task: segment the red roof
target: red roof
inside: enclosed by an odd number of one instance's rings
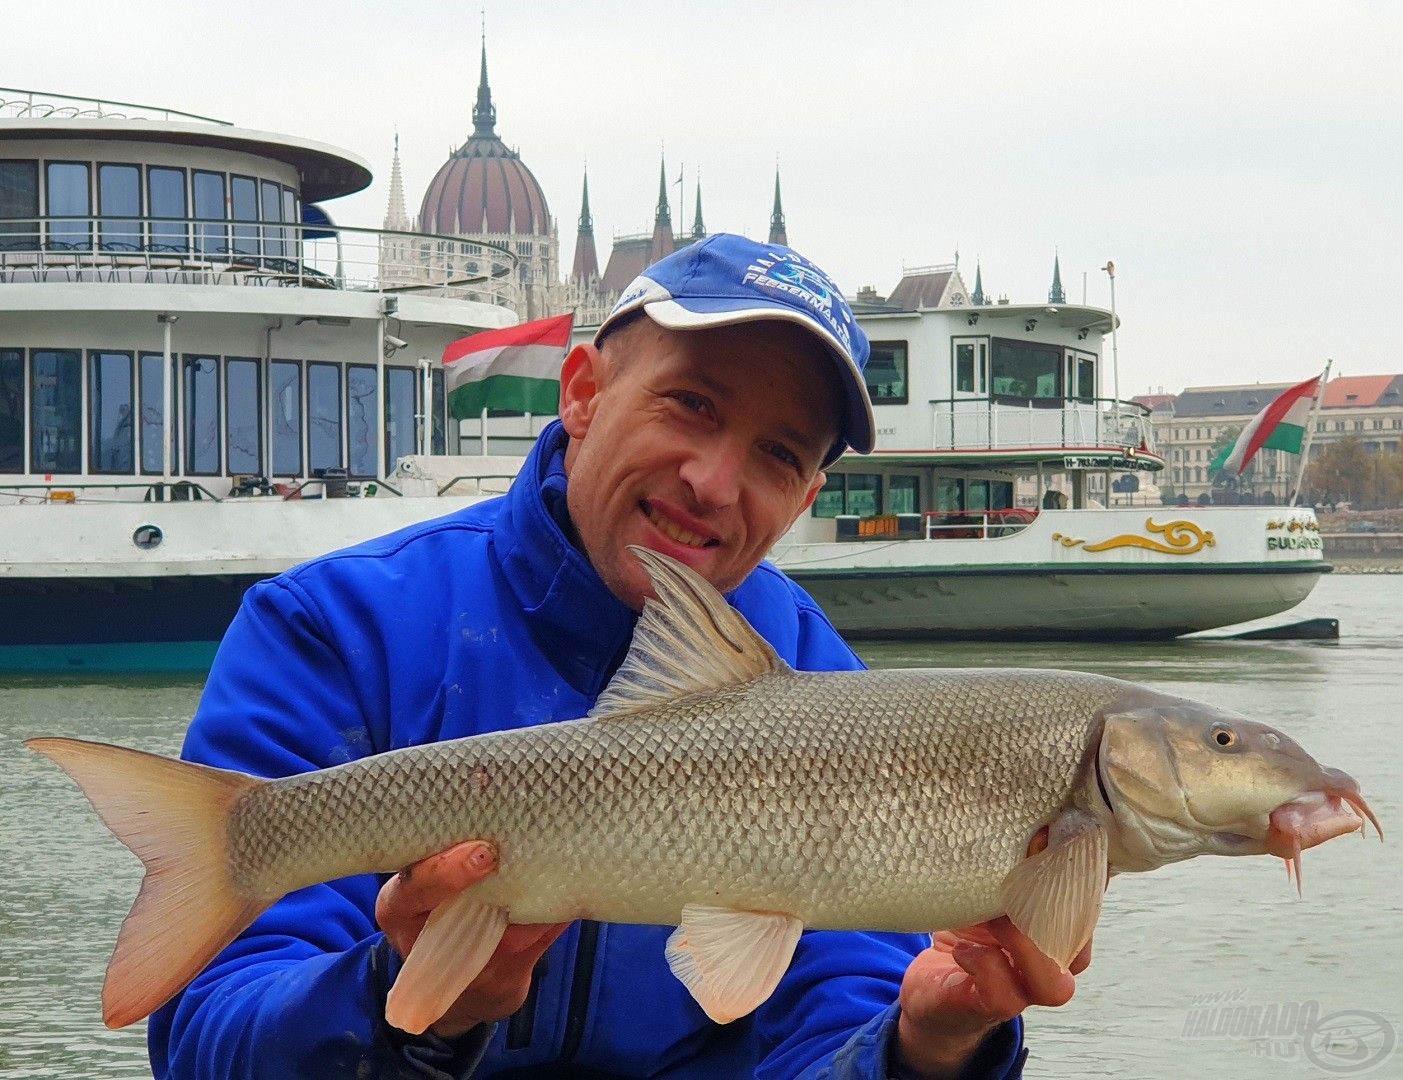
[[[545,236],[550,234],[550,218],[546,199],[538,181],[518,156],[494,135],[474,135],[441,167],[429,185],[420,210],[419,227],[426,232],[456,235],[497,234],[528,234]]]
[[[650,263],[649,257],[652,246],[652,234],[645,234],[638,236],[616,238],[601,280],[601,291],[607,293],[621,293]]]
[[[909,311],[937,307],[954,271],[941,271],[930,273],[914,273],[906,274],[888,298],[887,304]]]
[[[1400,404],[1396,401],[1380,402],[1381,398],[1395,379],[1395,375],[1366,375],[1362,376],[1339,376],[1328,383],[1321,403],[1323,408],[1355,408],[1375,406],[1381,404]]]
[[[1171,394],[1143,394],[1134,396],[1131,400],[1152,410],[1171,405],[1175,400],[1177,395]]]

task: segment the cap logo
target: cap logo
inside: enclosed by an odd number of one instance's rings
[[[812,310],[850,352],[851,348],[851,311],[833,282],[818,268],[794,252],[779,252],[771,250],[765,256],[756,258],[747,268],[741,283],[786,294],[800,300]]]

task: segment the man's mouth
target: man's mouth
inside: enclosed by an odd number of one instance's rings
[[[719,541],[713,537],[706,536],[682,527],[668,518],[645,501],[640,503],[640,508],[651,523],[661,532],[670,539],[685,546],[699,549],[719,546]]]

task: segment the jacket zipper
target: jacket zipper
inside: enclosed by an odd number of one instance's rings
[[[534,1035],[534,1022],[540,990],[541,981],[548,969],[548,959],[544,955],[534,968],[527,996],[521,1007],[510,1018],[507,1031],[506,1046],[508,1050],[519,1050],[529,1045]]]
[[[595,921],[581,921],[579,929],[564,1037],[561,1052],[561,1061],[573,1061],[583,1039],[588,1012],[589,999],[596,959],[600,926]]]

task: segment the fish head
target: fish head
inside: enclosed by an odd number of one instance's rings
[[[1096,789],[1111,836],[1112,869],[1143,870],[1203,854],[1238,855],[1270,854],[1285,858],[1299,872],[1299,852],[1334,837],[1363,829],[1366,820],[1379,827],[1355,780],[1343,771],[1323,766],[1290,737],[1273,728],[1226,711],[1180,699],[1164,699],[1107,714],[1095,758]]]

